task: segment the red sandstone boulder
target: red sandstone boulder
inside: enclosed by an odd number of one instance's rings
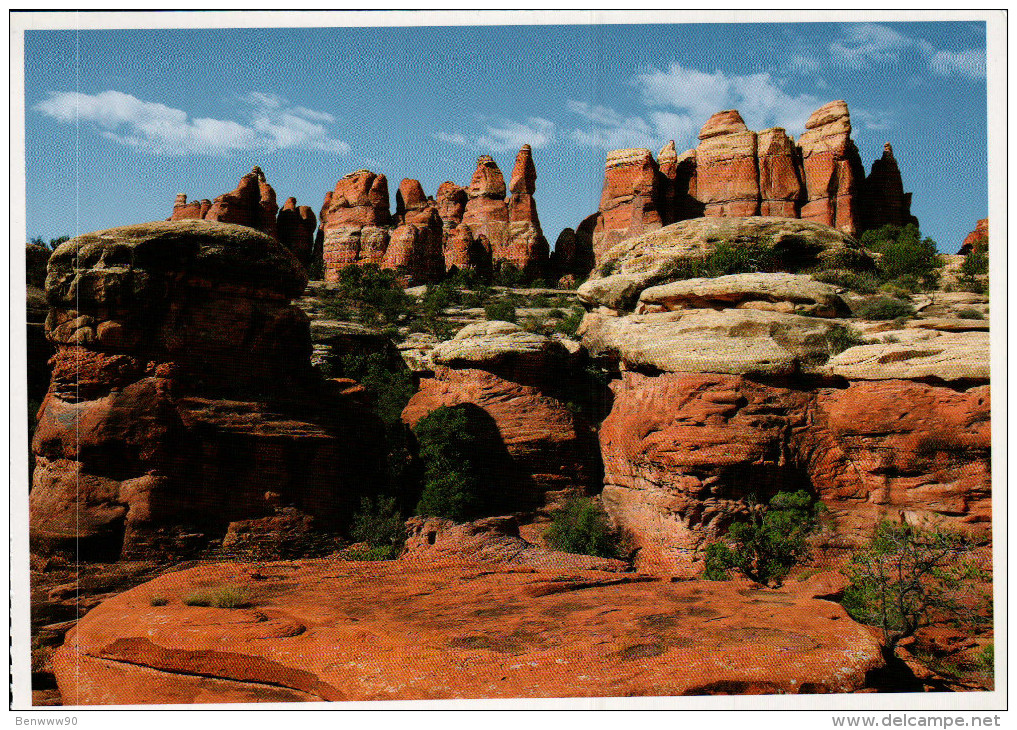
[[[887,225],[903,226],[917,221],[910,213],[911,193],[905,193],[900,172],[890,144],[886,142],[882,157],[874,162],[869,176],[865,179],[863,200],[865,224],[865,229],[875,229]]]
[[[774,128],[758,133],[758,159],[760,194],[761,198],[760,215],[794,218],[798,216],[798,208],[803,189],[800,178],[801,174],[795,144],[782,128]]]
[[[598,264],[605,253],[617,242],[660,227],[661,217],[656,205],[658,195],[658,168],[650,151],[645,149],[624,149],[609,153],[605,166],[605,177],[600,206],[600,213],[591,239],[596,260]]]
[[[494,262],[506,259],[509,230],[508,206],[505,202],[505,184],[501,171],[490,156],[481,156],[477,162],[477,167],[467,191],[469,199],[464,209],[463,223],[469,227],[475,239],[485,241],[485,246],[490,253]]]
[[[479,241],[474,239],[469,227],[464,224],[460,224],[452,230],[444,250],[445,269],[449,270],[455,267],[460,270],[474,269],[484,275],[489,275],[492,267],[490,254]]]
[[[931,520],[984,537],[988,536],[990,507],[989,469],[988,386],[978,386],[959,392],[951,388],[899,380],[850,384],[846,389],[823,387],[807,390],[734,375],[625,373],[615,387],[614,407],[599,431],[605,471],[604,503],[610,515],[640,548],[636,563],[640,570],[688,575],[697,573],[702,548],[745,512],[748,494],[764,500],[778,490],[810,489],[828,506],[834,525],[823,538],[833,546],[859,546],[881,517]]]
[[[797,141],[802,153],[806,199],[801,210],[801,218],[832,226],[850,235],[857,235],[861,232],[862,212],[857,200],[864,178],[864,172],[858,152],[850,138],[851,126],[847,104],[842,101],[833,101],[813,112],[806,124],[806,131]]]
[[[467,191],[470,200],[480,197],[501,200],[505,199],[506,189],[503,175],[494,160],[489,156],[485,155],[478,158],[476,168]]]
[[[384,258],[388,243],[389,233],[386,227],[390,220],[387,177],[367,170],[360,170],[340,178],[333,191],[326,195],[320,219],[323,233],[322,251],[324,260],[325,281],[337,281],[342,267],[357,263],[380,263]]]
[[[532,156],[532,151],[530,145],[524,144],[517,155],[510,180],[509,191],[514,194],[518,193],[533,194],[535,190],[535,183],[537,175]]]
[[[433,376],[422,380],[418,391],[403,411],[403,420],[411,426],[440,406],[471,404],[481,409],[494,427],[491,454],[507,451],[510,475],[504,488],[511,491],[511,503],[520,511],[546,506],[568,491],[587,491],[594,478],[596,455],[589,426],[561,400],[556,386],[568,378],[568,353],[560,343],[544,336],[526,332],[514,324],[503,322],[484,322],[465,327],[454,339],[435,346],[428,355],[433,365]]]
[[[736,109],[716,113],[709,119],[699,133],[700,143],[696,150],[697,194],[699,199],[705,206],[704,215],[709,217],[722,216],[749,216],[758,215],[760,198],[759,177],[756,160],[757,152],[757,138],[754,132],[749,131]]]
[[[51,258],[46,284],[50,306],[46,333],[56,347],[52,378],[33,443],[36,461],[30,500],[30,535],[40,549],[72,547],[85,559],[181,552],[204,546],[231,521],[261,517],[273,507],[264,500],[269,491],[331,525],[350,512],[358,482],[372,473],[374,425],[369,415],[333,401],[309,361],[311,346],[306,315],[289,303],[306,286],[306,275],[294,256],[270,237],[246,227],[200,221],[179,221],[130,226],[80,236],[60,246]]]
[[[987,217],[978,221],[975,229],[966,236],[958,253],[960,255],[965,255],[974,250],[979,248],[987,253],[989,244],[989,222]]]
[[[218,197],[212,203],[206,200],[187,202],[186,195],[177,194],[170,221],[198,219],[243,225],[263,232],[278,239],[276,215],[278,210],[275,192],[267,182],[264,174],[260,167],[255,166],[250,173],[243,176],[236,189]]]
[[[309,266],[317,223],[312,209],[308,206],[297,206],[295,197],[289,197],[279,213],[277,224],[278,236],[280,242],[295,255],[305,268]]]
[[[419,181],[412,179],[402,179],[396,195],[396,217],[401,220],[405,217],[407,211],[416,211],[426,207],[429,204],[427,198]]]
[[[436,197],[436,202],[438,213],[446,227],[450,225],[455,226],[462,222],[468,197],[465,189],[458,186],[451,182],[446,181],[439,186]]]
[[[101,603],[79,622],[52,660],[64,704],[119,704],[393,700],[844,692],[862,689],[868,672],[882,666],[879,644],[868,629],[853,622],[840,605],[789,589],[757,591],[738,583],[649,581],[645,577],[590,570],[541,568],[460,561],[439,565],[401,561],[371,562],[306,561],[260,565],[257,570],[237,564],[206,565],[165,575]],[[227,609],[186,606],[181,599],[196,590],[234,586],[250,595],[249,607]],[[167,598],[166,606],[152,606],[153,597]]]

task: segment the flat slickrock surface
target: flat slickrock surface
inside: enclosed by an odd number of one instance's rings
[[[668,582],[633,574],[451,563],[439,565],[403,561],[364,563],[321,560],[261,565],[213,564],[169,574],[107,600],[82,619],[53,659],[64,704],[114,704],[378,700],[848,692],[862,688],[867,671],[882,665],[878,644],[868,629],[852,622],[838,604],[811,597],[817,593],[798,583],[781,590],[754,589],[746,583]],[[225,609],[186,606],[180,599],[198,588],[245,586],[253,597],[249,608]],[[151,606],[152,598],[167,598],[166,606]]]

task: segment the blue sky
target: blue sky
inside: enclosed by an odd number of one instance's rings
[[[548,241],[598,208],[606,151],[622,147],[648,147],[655,153],[671,138],[680,151],[695,146],[697,132],[712,112],[737,107],[751,129],[782,125],[797,139],[810,112],[830,100],[845,98],[851,111],[855,140],[867,170],[890,141],[924,232],[951,254],[987,210],[985,24],[981,22],[866,23],[816,23],[169,30],[28,31],[25,40],[27,235],[47,238],[168,217],[176,192],[200,199],[229,191],[254,164],[262,166],[281,203],[290,195],[317,211],[338,178],[364,166],[389,177],[391,199],[402,177],[417,178],[431,196],[444,179],[467,185],[479,154],[491,154],[508,177],[518,147],[531,143],[538,174],[536,200]]]

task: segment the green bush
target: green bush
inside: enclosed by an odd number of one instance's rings
[[[154,607],[159,607],[168,605],[169,601],[167,598],[154,596],[150,598],[150,605]]]
[[[832,357],[850,348],[863,344],[863,340],[861,335],[858,331],[851,327],[840,324],[837,324],[832,326],[825,336],[828,353]]]
[[[867,231],[861,237],[861,243],[866,248],[881,254],[877,269],[880,278],[885,282],[896,282],[913,291],[933,289],[937,285],[943,264],[935,243],[931,238],[922,238],[918,226],[912,223],[902,227],[890,225]]]
[[[938,619],[950,618],[964,625],[973,626],[984,620],[978,610],[987,604],[985,595],[979,602],[973,589],[974,582],[989,577],[968,557],[974,546],[967,538],[959,534],[928,525],[917,526],[884,520],[879,523],[868,546],[854,554],[846,571],[851,583],[844,593],[843,605],[852,617],[861,622],[880,628],[889,647]]]
[[[957,312],[957,317],[963,319],[980,320],[984,320],[984,314],[979,310],[972,308],[966,308]]]
[[[777,492],[764,509],[750,498],[750,520],[732,524],[727,533],[727,543],[715,543],[707,547],[707,577],[725,575],[729,569],[736,568],[753,580],[764,585],[780,585],[792,567],[808,556],[809,548],[805,538],[819,530],[821,516],[825,509],[822,503],[814,501],[807,492],[801,490],[793,493]]]
[[[483,469],[478,460],[485,453],[485,445],[466,408],[442,406],[434,410],[418,422],[413,430],[419,445],[419,455],[424,471],[422,492],[415,511],[417,515],[443,517],[459,521],[466,521],[480,514],[482,502]]]
[[[840,269],[820,271],[812,274],[813,278],[818,281],[840,287],[855,292],[863,294],[875,294],[879,285],[879,280],[875,275],[867,272],[854,272]]]
[[[354,514],[350,534],[354,540],[366,543],[373,548],[389,548],[393,558],[401,550],[406,538],[406,531],[403,517],[399,512],[395,497],[379,495],[374,499],[367,497],[362,497],[360,510]]]
[[[587,497],[576,497],[569,500],[564,507],[552,513],[552,522],[545,534],[545,540],[552,548],[566,552],[609,558],[617,558],[619,554],[617,539],[606,514],[596,501]]]
[[[555,325],[555,331],[572,338],[578,337],[577,333],[586,311],[581,307],[573,307],[569,314]]]
[[[517,320],[516,307],[510,300],[502,298],[488,302],[484,308],[485,316],[488,321],[503,321],[515,323]]]
[[[725,275],[774,270],[779,264],[779,256],[770,245],[759,243],[751,243],[735,244],[720,242],[704,257],[677,259],[665,270],[664,277],[669,280],[675,280],[695,278],[712,278]]]
[[[384,561],[396,559],[398,553],[391,545],[373,546],[368,545],[352,547],[341,553],[340,557],[345,560],[350,561]]]
[[[857,309],[855,313],[860,319],[875,320],[895,320],[901,318],[908,318],[914,316],[915,311],[912,305],[893,297],[883,296],[862,303]]]
[[[192,606],[223,608],[242,608],[251,605],[251,596],[249,590],[243,587],[233,586],[221,586],[223,587],[201,589],[184,596],[182,600],[185,605]]]
[[[394,324],[410,312],[413,307],[413,300],[400,286],[395,272],[371,264],[347,266],[340,271],[338,285],[322,302],[327,315],[336,319],[349,319],[366,325],[379,326]]]
[[[517,287],[525,283],[526,278],[523,272],[514,264],[508,261],[501,261],[497,266],[494,276],[493,283],[500,286],[511,287]]]

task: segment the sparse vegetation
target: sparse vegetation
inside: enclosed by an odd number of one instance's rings
[[[363,545],[357,545],[349,548],[341,554],[342,559],[350,561],[384,561],[396,559],[398,553],[392,546],[384,545],[379,546]]]
[[[958,279],[961,289],[977,293],[987,293],[988,287],[987,279],[989,260],[988,252],[983,247],[975,246],[965,257],[961,265]]]
[[[381,327],[399,322],[412,309],[412,300],[398,283],[396,272],[371,265],[347,266],[341,270],[337,289],[322,300],[325,315],[333,319],[354,321],[365,325]]]
[[[890,296],[881,296],[862,303],[855,312],[858,318],[872,320],[893,320],[912,317],[916,312],[911,304]]]
[[[874,294],[878,290],[879,280],[874,274],[867,272],[856,272],[840,269],[817,271],[811,276],[818,281],[836,286],[861,294]]]
[[[843,604],[852,617],[861,622],[878,627],[891,648],[903,639],[914,635],[917,630],[938,620],[950,619],[962,625],[975,626],[987,619],[983,613],[989,596],[976,597],[975,582],[989,578],[970,558],[974,545],[963,535],[930,525],[912,525],[884,520],[877,525],[874,537],[866,548],[855,553],[846,571],[852,582],[844,592]]]
[[[200,589],[184,596],[182,600],[185,605],[192,606],[223,608],[230,609],[248,607],[251,603],[251,595],[249,589],[232,585],[219,587]]]
[[[573,497],[564,506],[553,513],[551,525],[545,534],[545,539],[552,548],[566,552],[609,558],[619,558],[618,540],[602,507],[590,497]]]
[[[350,534],[354,540],[366,543],[379,554],[386,554],[393,558],[399,553],[406,539],[404,517],[400,514],[395,497],[379,495],[375,498],[362,497],[360,510],[354,514]]]
[[[485,451],[477,429],[473,428],[466,408],[442,406],[436,409],[420,420],[414,429],[419,445],[419,456],[424,468],[423,489],[415,510],[418,515],[444,517],[459,521],[465,521],[478,515],[481,505],[481,486],[483,482],[483,470],[478,460]]]
[[[49,249],[54,250],[61,244],[71,239],[70,236],[65,235],[49,240],[48,242],[39,236],[34,237],[29,240],[30,244],[41,246]]]
[[[489,321],[504,321],[513,323],[517,321],[516,307],[511,301],[505,298],[499,298],[489,302],[484,306],[485,318]]]
[[[154,596],[150,598],[150,605],[154,607],[159,607],[168,605],[169,601],[167,598]]]
[[[810,551],[805,538],[818,531],[825,507],[804,490],[793,492],[777,492],[765,507],[749,499],[749,521],[734,522],[728,530],[726,542],[718,542],[707,546],[704,577],[713,580],[725,580],[730,569],[737,569],[756,582],[766,585],[780,585],[792,567],[807,557]]]
[[[826,336],[827,351],[831,357],[836,355],[852,347],[860,345],[864,342],[860,333],[852,327],[840,324],[832,325]]]
[[[664,279],[673,280],[707,277],[712,278],[725,275],[773,270],[779,263],[779,257],[772,246],[760,243],[744,244],[733,244],[719,241],[710,253],[703,257],[681,259],[674,262],[668,267]]]
[[[973,308],[966,308],[957,312],[957,317],[962,319],[979,320],[984,320],[985,318],[982,312]]]
[[[555,326],[555,331],[575,339],[578,335],[578,329],[582,321],[586,311],[581,307],[576,306],[559,322]]]
[[[918,226],[912,223],[902,227],[890,225],[867,231],[860,238],[863,247],[880,254],[877,270],[880,279],[886,283],[893,283],[902,288],[912,291],[930,290],[937,286],[943,264],[935,243],[930,237],[922,238]]]

